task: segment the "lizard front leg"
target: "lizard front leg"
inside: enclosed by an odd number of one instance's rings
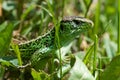
[[[31,64],[32,67],[37,70],[44,68],[44,67],[49,60],[54,54],[52,53],[55,51],[50,48],[44,48],[42,49],[37,50],[33,55],[32,55],[30,60]]]

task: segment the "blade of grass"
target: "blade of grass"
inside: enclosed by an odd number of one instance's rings
[[[99,66],[98,67],[99,71],[98,69],[98,74],[99,74],[97,78],[99,79],[97,80],[102,80],[100,78],[102,66],[101,56],[99,59],[98,57]]]
[[[118,53],[120,56],[120,0],[118,0]]]
[[[96,7],[95,20],[95,24],[93,32],[94,30],[94,34],[97,34],[98,32],[99,23],[100,21],[99,22],[100,14],[100,0],[98,0],[97,7]]]
[[[53,17],[52,13],[47,9],[45,7],[38,5],[36,6],[39,7],[44,10],[49,14],[49,16]]]
[[[60,62],[60,80],[61,80],[62,76],[62,61],[61,56],[60,43],[59,35],[58,32],[59,34],[60,21],[57,21],[56,17],[55,19],[55,15],[53,11],[52,6],[50,6],[50,2],[47,2],[48,4],[49,9],[53,16],[52,19],[53,17],[53,22],[55,26],[55,46],[59,49],[59,53],[60,59],[59,58]]]
[[[87,17],[88,12],[91,5],[93,1],[94,0],[90,0],[89,4],[87,4],[86,0],[83,0],[86,6],[85,18],[86,17]]]
[[[94,50],[93,63],[93,74],[95,77],[96,66],[97,60],[96,62],[97,56],[97,49],[98,45],[97,47],[98,43],[98,38],[96,34],[95,37],[94,43],[95,41],[94,46]]]
[[[61,65],[62,61],[61,56],[60,44],[59,33],[58,35],[59,31],[60,21],[58,21],[55,17],[55,15],[51,4],[49,0],[47,2],[46,0],[48,7],[48,9],[45,8],[41,6],[38,7],[40,7],[46,11],[47,13],[48,11],[48,14],[52,17],[55,28],[55,46],[59,49],[59,53],[60,59],[59,58],[60,62],[60,80],[61,80],[62,76],[62,63]],[[53,57],[54,59],[54,56]],[[53,64],[53,66],[54,66],[54,65]]]
[[[88,50],[83,60],[83,61],[86,65],[88,63],[90,58],[92,55],[92,53],[94,49],[94,43]]]
[[[21,14],[23,13],[23,8],[24,0],[17,0],[17,16],[20,21]]]
[[[0,80],[2,80],[5,72],[5,67],[1,66],[0,67]]]
[[[22,66],[22,62],[21,55],[19,50],[18,45],[16,45],[12,43],[12,45],[11,45],[14,50],[15,54],[16,53],[18,60],[19,66]]]
[[[65,2],[67,0],[62,0],[62,16],[61,14],[62,18],[64,16],[64,12]]]
[[[21,20],[24,21],[26,17],[27,17],[30,12],[31,11],[37,6],[34,5],[30,5],[29,8],[26,9],[22,15],[21,13]]]

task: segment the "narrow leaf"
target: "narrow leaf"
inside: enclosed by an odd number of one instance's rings
[[[13,25],[10,23],[6,22],[2,24],[0,28],[2,28],[0,31],[0,56],[6,55],[5,54],[7,51],[11,40],[13,28]],[[7,25],[2,25],[5,24]]]

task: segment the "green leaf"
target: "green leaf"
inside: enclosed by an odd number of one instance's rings
[[[12,66],[12,64],[8,61],[1,59],[0,60],[0,64],[4,66]]]
[[[7,22],[4,22],[4,23],[0,25],[0,32],[4,30],[6,27],[4,26],[7,26]]]
[[[33,69],[30,70],[32,70],[31,73],[33,77],[34,80],[50,80],[50,76],[46,73],[42,71],[40,71],[38,72]]]
[[[95,80],[95,79],[89,71],[83,62],[76,56],[76,62],[72,69],[71,68],[70,74],[71,74],[69,78],[69,80]]]
[[[4,23],[0,25],[0,29],[1,27],[0,32],[0,56],[1,56],[5,55],[6,51],[7,51],[11,40],[13,28],[13,25],[11,23],[5,22]]]
[[[40,77],[40,73],[36,71],[35,71],[33,68],[31,73],[34,79],[35,80],[42,80]]]
[[[0,65],[8,67],[12,66],[10,67],[17,67],[18,65],[18,60],[12,57],[8,56],[9,57],[0,58]]]
[[[110,64],[109,64],[101,75],[100,80],[120,80],[120,55],[115,57],[114,57]]]

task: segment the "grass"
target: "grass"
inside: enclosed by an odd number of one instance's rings
[[[100,1],[102,0],[98,0],[97,6],[95,14],[95,23],[94,34],[98,34],[98,29],[100,28],[98,28],[100,24],[100,3],[101,5]]]
[[[18,62],[20,67],[21,65],[22,67],[22,61],[21,56],[18,45],[12,44],[12,48],[13,48],[17,56]]]
[[[0,6],[3,4],[1,10],[1,6],[0,9],[1,14],[0,17],[0,47],[0,61],[0,80],[1,78],[2,80],[5,75],[8,77],[7,79],[26,79],[26,78],[38,80],[69,80],[78,79],[83,80],[81,79],[98,80],[111,80],[118,79],[120,70],[115,67],[119,67],[120,63],[118,63],[118,62],[120,58],[119,53],[120,55],[120,1],[118,0],[114,1],[104,0],[99,0],[96,3],[92,0],[82,0],[84,1],[78,0],[46,0],[39,0],[33,1],[23,0],[22,2],[19,0],[13,1],[1,0],[0,2]],[[40,35],[44,34],[48,31],[50,27],[47,25],[52,21],[55,27],[55,39],[54,43],[57,48],[58,50],[59,48],[58,54],[60,54],[56,57],[55,53],[57,52],[53,51],[52,59],[47,59],[47,58],[41,62],[40,66],[44,68],[37,71],[33,68],[27,67],[22,69],[18,69],[19,66],[24,65],[21,58],[19,48],[18,50],[17,46],[13,46],[16,54],[16,57],[14,53],[9,53],[9,47],[11,43],[12,33],[13,31],[14,33],[13,39],[14,38],[21,41],[21,35],[23,38],[23,42],[24,40],[25,39],[30,40],[39,36]],[[59,34],[60,23],[61,19],[65,16],[82,16],[91,19],[94,23],[94,27],[92,30],[82,34],[83,35],[76,39],[69,45],[63,48],[61,48]],[[81,48],[79,44],[83,42],[85,43],[81,45],[86,47],[82,48]],[[13,74],[17,75],[13,77],[9,77]],[[7,75],[7,73],[11,73],[8,76]],[[116,5],[116,3],[118,5],[118,9]],[[85,73],[88,76],[84,76]],[[5,7],[5,4],[9,4],[7,5]],[[70,62],[71,64],[73,66],[70,66]],[[26,76],[31,76],[29,77],[24,77]],[[109,74],[110,78],[108,79]],[[12,72],[15,71],[15,73]],[[118,10],[115,9],[117,8]],[[74,56],[69,56],[72,55]]]
[[[48,7],[51,14],[52,14],[53,23],[55,25],[55,45],[59,49],[59,56],[60,56],[59,62],[60,61],[60,80],[61,80],[62,77],[62,59],[61,59],[61,50],[60,50],[61,45],[60,45],[59,32],[58,32],[59,31],[60,23],[59,20],[58,20],[55,18],[55,15],[53,11],[53,8],[52,5],[51,6],[49,1],[47,1]],[[55,60],[53,59],[53,60]],[[54,58],[54,57],[53,57]],[[54,66],[54,65],[53,66]]]
[[[95,77],[95,73],[97,68],[96,63],[97,65],[97,55],[98,43],[98,39],[97,35],[95,35],[94,44],[94,50],[93,63],[93,74]]]
[[[118,37],[118,52],[120,55],[120,1],[118,0],[118,35],[117,33]]]

